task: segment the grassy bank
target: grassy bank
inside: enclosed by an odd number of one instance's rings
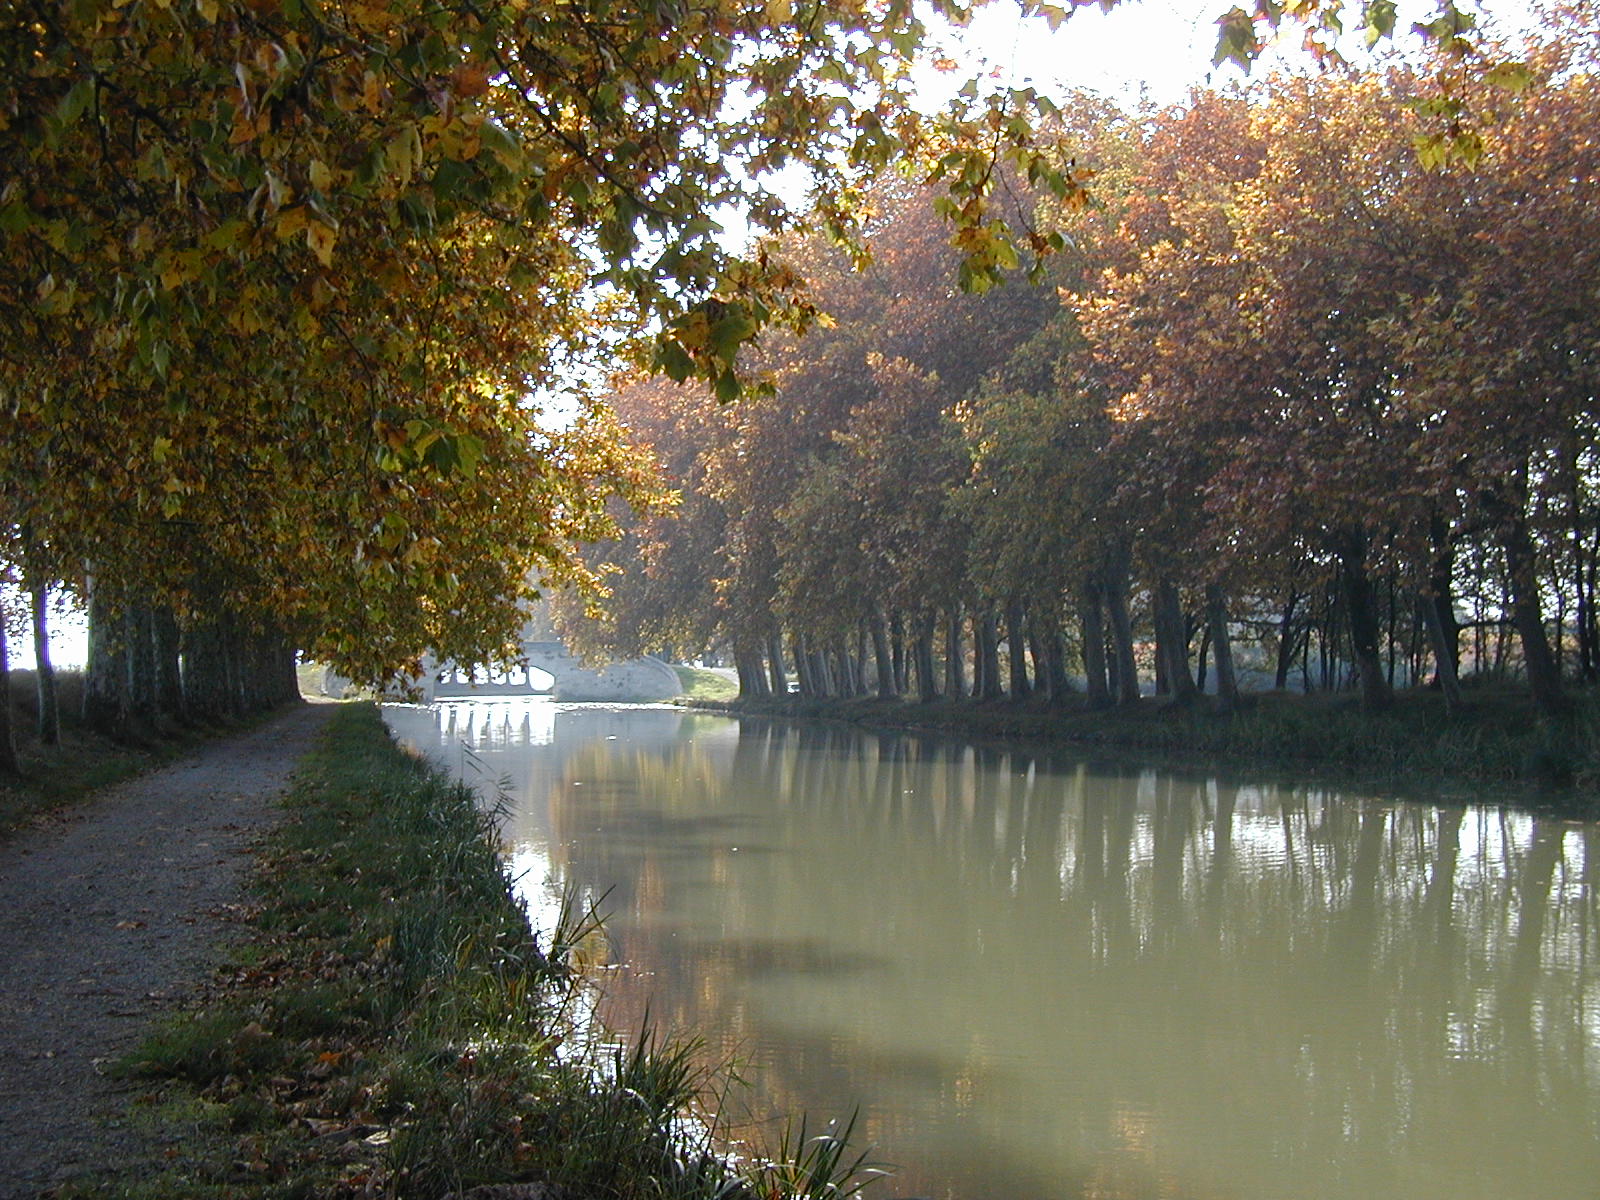
[[[910,729],[1048,745],[1116,748],[1185,763],[1323,771],[1419,785],[1449,782],[1526,785],[1549,790],[1548,800],[1576,812],[1596,807],[1592,791],[1600,781],[1600,701],[1587,693],[1577,700],[1570,715],[1554,721],[1539,719],[1524,695],[1507,687],[1472,689],[1460,712],[1448,714],[1439,695],[1423,690],[1401,693],[1390,712],[1365,715],[1352,695],[1270,693],[1251,697],[1234,713],[1220,711],[1210,698],[1188,709],[1148,697],[1133,709],[1091,710],[1075,697],[1059,707],[1006,701],[920,703],[871,699],[821,701],[796,698],[695,703],[701,706],[750,715],[842,721],[868,727]]]
[[[678,675],[685,699],[693,701],[707,700],[722,701],[737,699],[738,694],[738,683],[715,671],[676,664],[673,668]]]
[[[851,1169],[837,1140],[809,1141],[801,1161],[748,1166],[742,1179],[710,1149],[710,1126],[680,1120],[711,1092],[694,1045],[645,1031],[615,1044],[579,1036],[583,992],[572,962],[594,929],[576,910],[551,934],[531,933],[498,854],[493,818],[479,809],[470,790],[445,779],[392,746],[373,706],[352,704],[336,716],[324,742],[302,769],[259,876],[259,897],[209,1004],[176,1020],[123,1060],[119,1071],[144,1085],[134,1111],[165,1156],[147,1174],[75,1193],[135,1197],[440,1197],[483,1185],[538,1180],[563,1197],[755,1199],[810,1194]]]

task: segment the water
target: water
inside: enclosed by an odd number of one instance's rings
[[[537,923],[567,883],[605,900],[613,966],[602,975],[609,1020],[627,1030],[643,1019],[706,1035],[710,1055],[736,1060],[751,1086],[736,1103],[751,1135],[773,1140],[773,1113],[859,1114],[867,1139],[900,1170],[875,1194],[974,1200],[1410,1200],[1596,1200],[1600,1195],[1600,1009],[1596,1005],[1600,827],[1523,814],[1484,801],[1465,806],[968,747],[945,739],[735,721],[665,708],[566,707],[542,700],[388,709],[400,736],[479,781],[506,778],[515,803],[505,834]]]

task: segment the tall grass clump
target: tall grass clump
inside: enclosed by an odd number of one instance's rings
[[[576,963],[599,923],[594,904],[570,896],[557,929],[534,934],[500,856],[495,809],[390,743],[375,707],[352,704],[336,715],[322,745],[302,769],[260,876],[260,907],[211,1005],[172,1023],[121,1062],[123,1074],[161,1081],[156,1121],[182,1123],[184,1152],[151,1175],[110,1189],[120,1194],[173,1196],[395,1196],[434,1200],[488,1184],[540,1183],[562,1196],[649,1200],[778,1200],[790,1196],[848,1196],[863,1179],[860,1156],[819,1157],[817,1143],[801,1149],[807,1170],[777,1158],[736,1164],[717,1151],[717,1106],[728,1077],[707,1067],[700,1042],[647,1028],[620,1041],[593,1025],[591,996]],[[785,1182],[805,1180],[804,1194]]]

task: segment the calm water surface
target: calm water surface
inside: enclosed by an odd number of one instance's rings
[[[1487,803],[1464,807],[1002,751],[902,734],[752,724],[665,708],[572,706],[532,700],[388,708],[396,733],[471,779],[506,780],[515,805],[505,833],[537,923],[566,884],[605,899],[613,967],[603,974],[609,1020],[636,1029],[647,1006],[657,1023],[705,1034],[713,1053],[736,1059],[752,1086],[741,1102],[755,1127],[781,1112],[859,1113],[869,1141],[899,1170],[876,1194],[974,1200],[1410,1200],[1596,1200],[1600,1195],[1600,827],[1521,814]]]

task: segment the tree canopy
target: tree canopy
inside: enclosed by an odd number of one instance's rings
[[[0,391],[10,422],[0,464],[4,559],[21,574],[98,595],[112,613],[157,605],[187,629],[225,611],[243,627],[285,638],[357,678],[379,681],[429,648],[471,662],[495,656],[517,625],[519,605],[544,581],[585,581],[572,546],[608,530],[610,501],[649,507],[652,485],[584,384],[621,355],[707,382],[726,400],[745,388],[736,355],[768,324],[803,326],[813,314],[793,268],[719,238],[718,210],[735,205],[758,230],[795,222],[774,181],[780,171],[808,180],[807,214],[833,238],[859,244],[854,188],[893,158],[917,155],[942,182],[975,281],[1018,262],[1017,236],[991,214],[993,166],[1008,160],[1065,194],[1078,185],[1031,150],[1029,92],[968,97],[938,120],[907,105],[903,64],[923,35],[909,5],[680,3],[654,5],[273,0],[39,0],[0,12]]]
[[[1082,206],[1089,172],[1035,135],[1041,122],[1078,119],[1027,88],[970,86],[937,115],[912,104],[907,64],[925,41],[924,16],[961,21],[965,4],[680,0],[649,5],[539,0],[17,0],[0,13],[0,396],[10,423],[0,458],[0,561],[34,591],[61,586],[84,595],[103,630],[104,685],[125,718],[131,677],[154,705],[179,651],[244,642],[302,649],[368,682],[415,669],[423,650],[477,662],[506,651],[524,602],[546,582],[593,583],[576,545],[609,537],[617,511],[657,504],[658,488],[591,388],[620,360],[733,400],[787,357],[780,331],[803,331],[818,315],[807,261],[767,239],[733,246],[717,219],[735,209],[757,234],[807,237],[861,264],[880,173],[894,163],[933,192],[932,217],[895,254],[928,264],[930,245],[953,244],[955,283],[1014,310],[965,308],[973,336],[1000,349],[1038,315],[1003,279],[1067,246],[1017,189]],[[902,329],[870,374],[899,381],[893,420],[912,420],[913,396],[969,383],[992,363],[930,340],[915,285],[897,302]],[[1245,57],[1287,14],[1314,30],[1341,22],[1339,5],[1264,6],[1225,17],[1219,55]],[[719,582],[720,604],[773,602],[776,559]],[[815,442],[875,459],[890,429],[852,399],[861,428]],[[1453,8],[1430,33],[1465,80],[1479,55]],[[894,536],[895,553],[927,559],[929,508]],[[1379,35],[1393,23],[1391,4],[1372,0],[1362,18]],[[736,525],[753,549],[777,547],[780,530]],[[1436,112],[1459,124],[1464,84],[1445,89]],[[835,338],[842,366],[859,374],[859,349]],[[1030,2],[1026,10],[1058,23],[1070,9]]]
[[[1440,164],[1425,154],[1436,118],[1437,82],[1418,68],[1278,77],[1245,91],[1204,92],[1158,113],[1069,104],[1052,128],[1059,160],[1104,166],[1088,210],[1034,193],[1027,218],[1071,245],[1046,268],[1062,299],[1017,286],[964,295],[957,257],[925,232],[938,196],[896,183],[874,192],[880,255],[863,276],[815,268],[816,301],[838,324],[773,353],[775,395],[723,421],[685,426],[661,406],[638,420],[654,385],[625,381],[615,397],[621,418],[661,451],[690,495],[681,520],[661,519],[618,589],[621,634],[632,582],[671,560],[680,536],[696,545],[705,583],[652,593],[659,609],[683,608],[672,627],[735,650],[748,687],[777,686],[792,661],[805,691],[962,694],[969,662],[980,694],[1065,696],[1070,664],[1092,702],[1137,699],[1141,683],[1185,700],[1215,662],[1225,700],[1238,692],[1232,640],[1245,635],[1257,679],[1283,688],[1297,663],[1305,686],[1358,686],[1368,708],[1386,707],[1394,686],[1432,679],[1459,703],[1458,674],[1522,673],[1543,711],[1561,711],[1568,682],[1600,674],[1595,587],[1596,207],[1594,42],[1583,14],[1556,14],[1513,87],[1474,82],[1478,161]],[[678,392],[675,411],[700,414],[709,400]],[[816,250],[791,241],[789,253],[815,262]]]

